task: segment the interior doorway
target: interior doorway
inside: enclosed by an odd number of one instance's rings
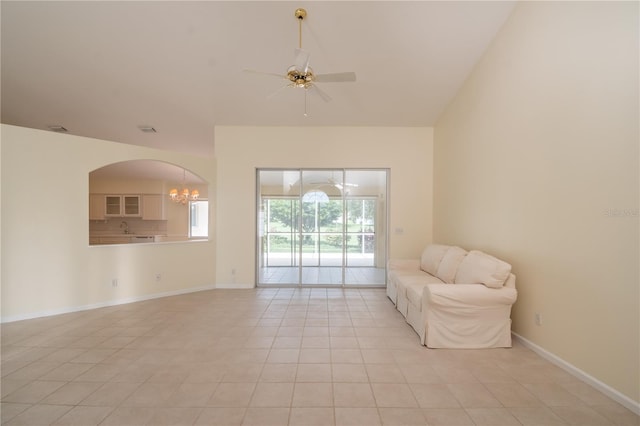
[[[257,218],[256,283],[261,286],[318,286],[331,287],[354,286],[386,286],[388,169],[328,169],[257,169]]]

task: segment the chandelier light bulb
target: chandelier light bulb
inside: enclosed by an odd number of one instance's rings
[[[176,188],[172,188],[169,192],[169,196],[172,201],[179,204],[186,205],[190,201],[196,201],[199,197],[199,190],[195,189],[191,191],[189,189],[185,184],[186,176],[186,172],[183,168],[183,180],[182,185],[180,189]]]

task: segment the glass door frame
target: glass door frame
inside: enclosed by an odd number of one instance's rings
[[[256,287],[289,287],[302,288],[306,287],[347,288],[384,287],[386,283],[386,265],[389,254],[389,208],[390,170],[386,168],[343,168],[328,167],[324,168],[256,168],[256,228],[255,271]],[[341,207],[341,228],[340,232],[342,241],[340,265],[332,266],[340,269],[341,278],[339,284],[323,283],[305,283],[303,279],[305,263],[303,247],[305,234],[310,233],[303,228],[305,172],[316,173],[331,173],[332,179],[335,174],[339,174],[338,185],[333,185],[339,188]],[[352,233],[348,232],[348,207],[349,195],[346,186],[346,180],[349,172],[384,172],[384,189],[376,192],[383,192],[376,196],[370,195],[354,196],[354,199],[380,199],[385,203],[379,207],[378,202],[374,203],[374,225],[377,224],[379,209],[383,209],[384,222],[381,235],[384,239],[381,246],[375,245],[373,253],[373,268],[378,268],[380,249],[384,255],[381,268],[385,272],[381,283],[361,284],[347,282],[346,275],[349,265],[348,238]],[[293,239],[289,242],[290,248],[291,267],[297,269],[297,282],[287,282],[276,284],[268,282],[262,282],[261,276],[262,268],[268,266],[265,262],[265,237],[269,239],[269,231],[262,228],[270,223],[265,223],[264,199],[285,199],[297,204],[297,208],[291,207],[291,211],[297,211],[295,222],[291,222],[291,229],[287,232]],[[261,172],[288,172],[297,173],[297,195],[280,195],[264,196],[261,180]],[[322,245],[320,238],[322,233],[317,221],[318,212],[316,207],[316,224],[310,234],[317,235],[315,245]],[[321,268],[322,260],[320,249],[313,252],[318,256],[316,268]],[[359,231],[363,251],[366,243],[363,230]],[[336,201],[337,197],[334,195],[329,198]],[[374,229],[374,236],[378,235]],[[289,187],[294,189],[294,184]]]

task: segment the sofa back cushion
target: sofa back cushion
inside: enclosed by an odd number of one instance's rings
[[[455,284],[483,284],[488,287],[493,288],[501,288],[509,276],[511,269],[511,265],[501,260],[480,251],[471,250],[460,264],[455,279]]]
[[[446,245],[430,244],[432,245],[427,246],[423,252],[421,258],[420,266],[422,270],[434,276],[436,276],[439,264],[447,251],[451,247]]]
[[[446,283],[454,283],[457,271],[460,264],[465,257],[467,253],[464,249],[456,246],[450,246],[441,260],[437,270],[436,276]]]

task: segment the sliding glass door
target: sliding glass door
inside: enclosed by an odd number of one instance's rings
[[[387,254],[387,169],[292,169],[286,170],[262,169],[257,171],[257,269],[256,274],[258,286],[384,286],[386,282],[385,266]]]

